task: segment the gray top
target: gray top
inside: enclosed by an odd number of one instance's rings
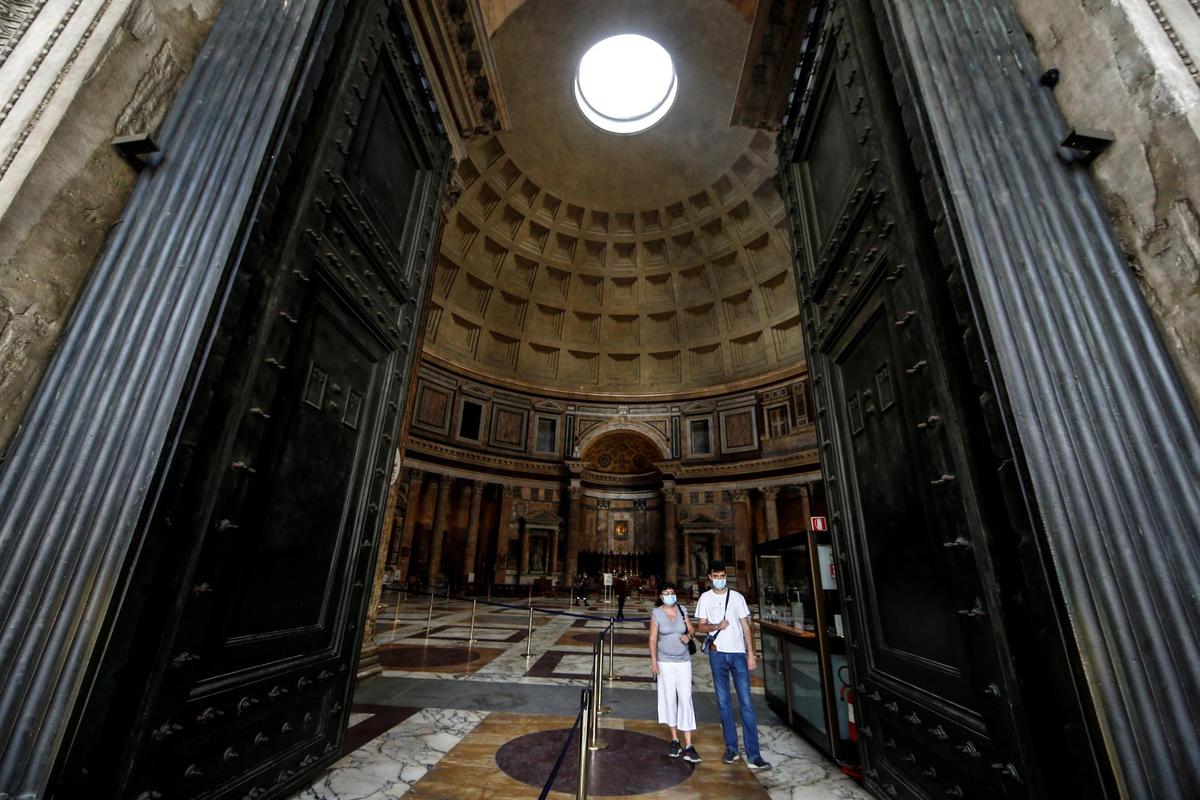
[[[652,618],[658,627],[657,656],[659,661],[675,662],[690,661],[691,657],[686,643],[680,641],[679,637],[688,632],[684,621],[686,612],[677,604],[675,619],[670,621],[664,608],[660,606],[652,609]]]

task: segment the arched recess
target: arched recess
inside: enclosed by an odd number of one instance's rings
[[[587,430],[579,439],[574,449],[574,456],[581,457],[598,440],[610,434],[623,431],[638,434],[648,439],[658,451],[662,460],[667,460],[671,458],[670,442],[662,432],[646,423],[625,419],[617,419],[597,425]]]
[[[577,552],[579,567],[589,574],[608,572],[662,575],[665,551],[663,524],[663,477],[657,466],[669,458],[669,448],[663,436],[647,425],[615,420],[589,432],[579,444],[580,459],[583,463],[582,478],[581,538]]]

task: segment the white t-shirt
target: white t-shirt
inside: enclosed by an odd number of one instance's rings
[[[724,619],[729,620],[729,626],[718,633],[715,642],[717,651],[725,653],[745,653],[746,649],[740,620],[750,616],[749,608],[743,596],[735,590],[728,589],[726,593],[719,595],[711,590],[704,592],[697,602],[694,616],[697,620],[702,619],[711,624],[718,624]],[[728,606],[726,610],[726,599],[728,595]]]

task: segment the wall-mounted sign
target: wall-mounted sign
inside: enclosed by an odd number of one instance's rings
[[[828,530],[826,517],[822,516],[814,516],[810,518],[811,525],[810,526],[812,531],[826,531]]]

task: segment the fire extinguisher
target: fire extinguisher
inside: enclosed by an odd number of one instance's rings
[[[854,692],[851,686],[842,675],[842,669],[848,671],[847,667],[844,665],[838,669],[838,677],[841,684],[839,695],[842,701],[847,704],[848,727],[850,740],[854,742],[858,742],[858,734],[855,717],[854,706]]]
[[[849,671],[848,666],[844,664],[838,668],[837,676],[841,686],[839,692],[840,699],[847,704],[848,733],[850,741],[855,743],[859,741],[858,731],[855,718],[854,699],[855,694],[849,679]],[[860,782],[862,781],[861,764],[852,764],[843,762],[840,758],[836,758],[838,765],[845,774]]]

